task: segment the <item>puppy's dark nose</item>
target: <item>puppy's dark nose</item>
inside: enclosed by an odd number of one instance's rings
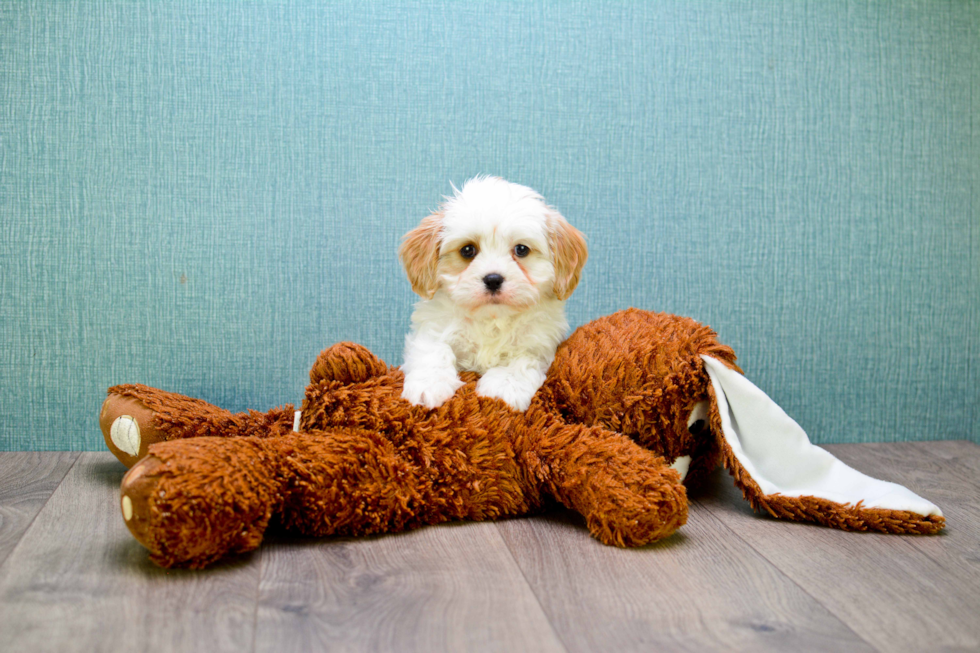
[[[498,291],[504,282],[504,277],[497,273],[491,273],[482,278],[487,289],[492,293],[494,293]]]

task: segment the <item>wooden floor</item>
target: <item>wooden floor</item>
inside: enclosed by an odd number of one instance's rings
[[[689,521],[677,534],[659,544],[636,550],[611,549],[592,539],[576,515],[566,513],[494,523],[455,524],[377,538],[311,541],[278,535],[256,552],[207,571],[162,570],[149,563],[145,551],[129,536],[117,506],[118,487],[125,468],[107,453],[1,453],[0,466],[0,651],[470,651],[664,651],[681,650],[812,651],[909,651],[980,650],[980,446],[962,440],[937,443],[838,445],[826,447],[846,462],[871,475],[901,483],[941,506],[949,520],[945,533],[931,537],[858,534],[778,521],[754,515],[723,473],[692,503]]]

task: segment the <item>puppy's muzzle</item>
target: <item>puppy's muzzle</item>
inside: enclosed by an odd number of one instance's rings
[[[483,277],[483,282],[487,290],[494,294],[499,291],[505,280],[503,276],[497,273],[492,273]]]

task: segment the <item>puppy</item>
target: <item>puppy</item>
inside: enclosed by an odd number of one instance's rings
[[[458,371],[472,371],[481,374],[476,390],[479,395],[499,398],[517,410],[524,411],[543,382],[559,343],[566,337],[568,327],[563,304],[575,288],[588,255],[584,237],[532,189],[494,177],[473,178],[404,238],[399,254],[414,291],[423,298],[414,309],[411,332],[406,336],[403,398],[431,409],[442,405],[462,384]]]

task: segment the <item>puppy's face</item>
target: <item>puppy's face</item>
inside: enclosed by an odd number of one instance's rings
[[[544,299],[565,299],[574,289],[587,256],[584,236],[572,227],[533,190],[492,177],[470,180],[435,213],[424,220],[420,226],[405,236],[400,255],[415,291],[425,298],[431,298],[442,288],[455,304],[474,313],[524,310]]]

